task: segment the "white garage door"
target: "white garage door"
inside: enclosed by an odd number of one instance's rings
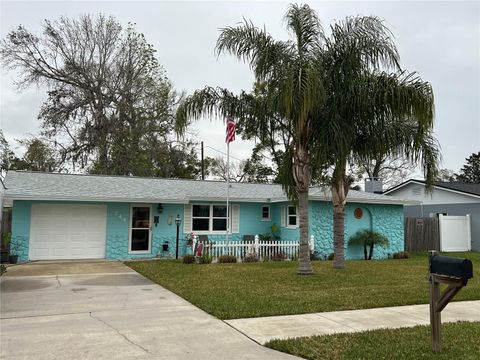
[[[29,253],[30,260],[80,259],[104,258],[106,242],[106,206],[102,205],[39,204],[32,204]]]

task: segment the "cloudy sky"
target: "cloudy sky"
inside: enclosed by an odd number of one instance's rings
[[[424,80],[431,82],[435,94],[436,116],[435,132],[441,144],[443,157],[443,167],[458,171],[471,152],[480,152],[480,2],[410,1],[354,1],[314,1],[309,3],[319,14],[325,29],[336,20],[352,15],[375,15],[384,19],[394,34],[401,58],[401,66],[410,71],[417,71]],[[233,91],[251,88],[253,77],[248,66],[224,54],[217,59],[213,51],[220,28],[236,24],[244,18],[250,19],[258,26],[264,26],[276,38],[285,40],[288,36],[281,21],[289,2],[265,1],[170,1],[9,1],[1,0],[1,37],[20,24],[26,26],[32,33],[40,34],[43,19],[55,19],[62,15],[73,17],[86,13],[101,13],[113,15],[124,24],[131,22],[136,23],[137,28],[156,49],[160,61],[177,90],[184,90],[189,93],[206,85],[225,87]],[[45,98],[45,88],[34,88],[19,91],[13,87],[15,74],[1,70],[0,124],[8,140],[13,144],[15,139],[39,132],[37,114],[41,103]],[[199,121],[195,126],[198,139],[205,142],[207,156],[220,156],[213,148],[225,151],[224,136],[224,126],[220,121]],[[231,145],[231,155],[236,158],[248,158],[252,144],[238,140]]]

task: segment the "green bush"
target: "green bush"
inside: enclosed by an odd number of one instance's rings
[[[218,263],[235,263],[237,262],[237,258],[235,256],[229,255],[223,255],[218,258]]]
[[[200,257],[198,259],[198,263],[201,264],[210,264],[212,261],[212,257],[207,254],[209,253],[205,253]]]
[[[334,253],[330,253],[327,258],[327,260],[331,260],[330,261],[334,260]]]
[[[410,256],[408,252],[406,251],[401,251],[403,252],[398,252],[393,254],[393,259],[408,259]]]
[[[186,264],[191,264],[195,263],[195,256],[193,255],[185,255],[183,258],[183,263]]]
[[[349,240],[348,245],[363,245],[364,251],[364,256],[365,260],[371,260],[373,254],[374,246],[377,245],[384,246],[388,246],[389,242],[387,238],[383,235],[375,231],[369,230],[360,230],[354,234]],[[369,252],[366,251],[369,246]]]
[[[4,264],[0,264],[0,276],[7,272],[6,266]]]
[[[258,256],[255,254],[247,254],[242,260],[243,263],[247,263],[258,262],[259,260]]]
[[[275,261],[282,261],[286,259],[286,254],[282,252],[278,252],[280,253],[277,253],[272,256],[272,260]]]
[[[260,234],[259,236],[259,240],[262,241],[271,241],[272,239],[272,235],[268,233],[264,233],[266,234]]]

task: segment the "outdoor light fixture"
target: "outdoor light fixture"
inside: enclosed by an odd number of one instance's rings
[[[178,259],[179,241],[179,228],[181,223],[181,219],[179,215],[177,213],[177,216],[175,220],[176,228],[176,259]]]

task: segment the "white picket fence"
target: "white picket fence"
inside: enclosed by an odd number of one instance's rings
[[[201,254],[196,249],[201,243],[202,249],[201,253],[208,252],[208,255],[212,257],[214,261],[219,257],[225,255],[235,256],[240,260],[248,256],[255,256],[261,260],[266,259],[297,259],[299,255],[299,240],[260,240],[258,235],[255,235],[255,239],[248,241],[213,242],[209,241],[199,241],[195,235],[193,239],[192,251],[195,256]],[[309,240],[310,251],[313,253],[314,249],[314,238],[312,234]]]

